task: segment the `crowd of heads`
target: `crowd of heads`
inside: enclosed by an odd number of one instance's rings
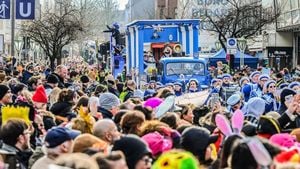
[[[28,168],[37,169],[46,168],[61,169],[65,168],[84,169],[192,169],[211,168],[215,169],[224,168],[241,169],[266,168],[283,169],[300,167],[300,85],[297,72],[291,73],[285,68],[281,71],[265,73],[261,69],[253,70],[246,68],[233,74],[230,73],[226,64],[219,63],[211,75],[212,79],[209,88],[205,87],[196,79],[191,79],[187,82],[178,81],[173,83],[162,84],[153,80],[144,86],[138,86],[139,82],[129,79],[123,81],[104,71],[97,68],[80,63],[71,62],[66,65],[58,65],[55,70],[51,71],[45,67],[26,66],[22,71],[9,74],[1,71],[0,98],[1,113],[0,144],[0,168]],[[196,95],[196,99],[190,99]]]

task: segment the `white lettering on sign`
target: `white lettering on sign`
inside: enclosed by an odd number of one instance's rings
[[[286,51],[274,51],[274,54],[279,55],[286,55]]]
[[[26,7],[27,6],[26,14],[24,11],[24,4],[22,1],[20,4],[20,15],[23,17],[29,17],[31,14],[31,10],[32,6],[31,8],[31,3],[27,3]]]

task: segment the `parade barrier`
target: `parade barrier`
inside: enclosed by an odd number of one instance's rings
[[[207,98],[209,94],[209,91],[207,90],[203,90],[205,91],[202,91],[194,93],[187,93],[181,96],[177,97],[176,96],[175,103],[176,104],[190,104],[188,103],[193,104],[196,106],[202,106],[205,102],[205,101]]]

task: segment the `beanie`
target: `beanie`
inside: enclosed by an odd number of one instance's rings
[[[265,78],[268,80],[270,79],[269,75],[265,74],[263,74],[259,76],[259,79],[260,81]]]
[[[80,77],[80,81],[83,83],[88,83],[89,81],[89,80],[88,76],[84,75],[83,75]]]
[[[255,71],[250,74],[250,79],[251,79],[256,75],[261,75],[261,72],[257,71]]]
[[[149,147],[152,151],[152,155],[157,156],[155,155],[160,155],[162,153],[171,149],[173,145],[172,140],[165,138],[159,133],[157,132],[152,132],[154,133],[149,133],[143,136],[142,139],[147,143]]]
[[[115,142],[112,148],[112,151],[120,150],[121,151],[124,153],[126,159],[126,163],[127,163],[129,169],[133,169],[139,160],[140,160],[146,155],[150,155],[151,157],[151,150],[148,148],[146,143],[140,138],[138,136],[132,135],[129,134],[116,141]]]
[[[32,100],[36,102],[45,103],[49,102],[48,101],[47,96],[45,90],[45,88],[41,85],[37,87],[35,92],[33,96],[32,95]]]
[[[144,103],[144,107],[152,107],[150,108],[154,109],[160,105],[163,101],[163,100],[157,97],[155,97],[147,99]]]
[[[57,76],[53,74],[49,74],[47,78],[47,83],[56,84],[60,81],[59,80]]]
[[[293,90],[288,88],[284,88],[286,89],[283,89],[280,95],[280,98],[281,104],[284,104],[285,100],[286,102],[285,97],[289,95],[294,95],[297,93]]]
[[[0,85],[0,100],[2,100],[2,99],[10,89],[10,88],[5,85],[1,84]]]
[[[274,83],[275,84],[277,83],[273,80],[271,80],[267,81],[264,85],[264,89],[265,87],[267,89],[270,85],[270,84]]]
[[[120,102],[119,98],[114,95],[114,94],[106,92],[107,93],[102,93],[99,98],[99,102],[100,106],[101,107],[107,110],[111,110],[114,107],[120,106]]]
[[[250,81],[248,77],[242,77],[239,82],[239,83],[241,87],[243,83],[246,79],[249,83]]]
[[[295,82],[291,82],[288,86],[288,88],[292,89],[292,88],[296,86],[300,86],[300,83],[296,81]]]

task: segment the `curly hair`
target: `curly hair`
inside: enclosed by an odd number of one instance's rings
[[[171,128],[166,124],[157,120],[151,120],[149,121],[144,122],[142,126],[140,128],[139,136],[143,136],[149,133],[155,132],[156,131],[163,135],[165,135],[165,133],[163,129],[166,128]]]

